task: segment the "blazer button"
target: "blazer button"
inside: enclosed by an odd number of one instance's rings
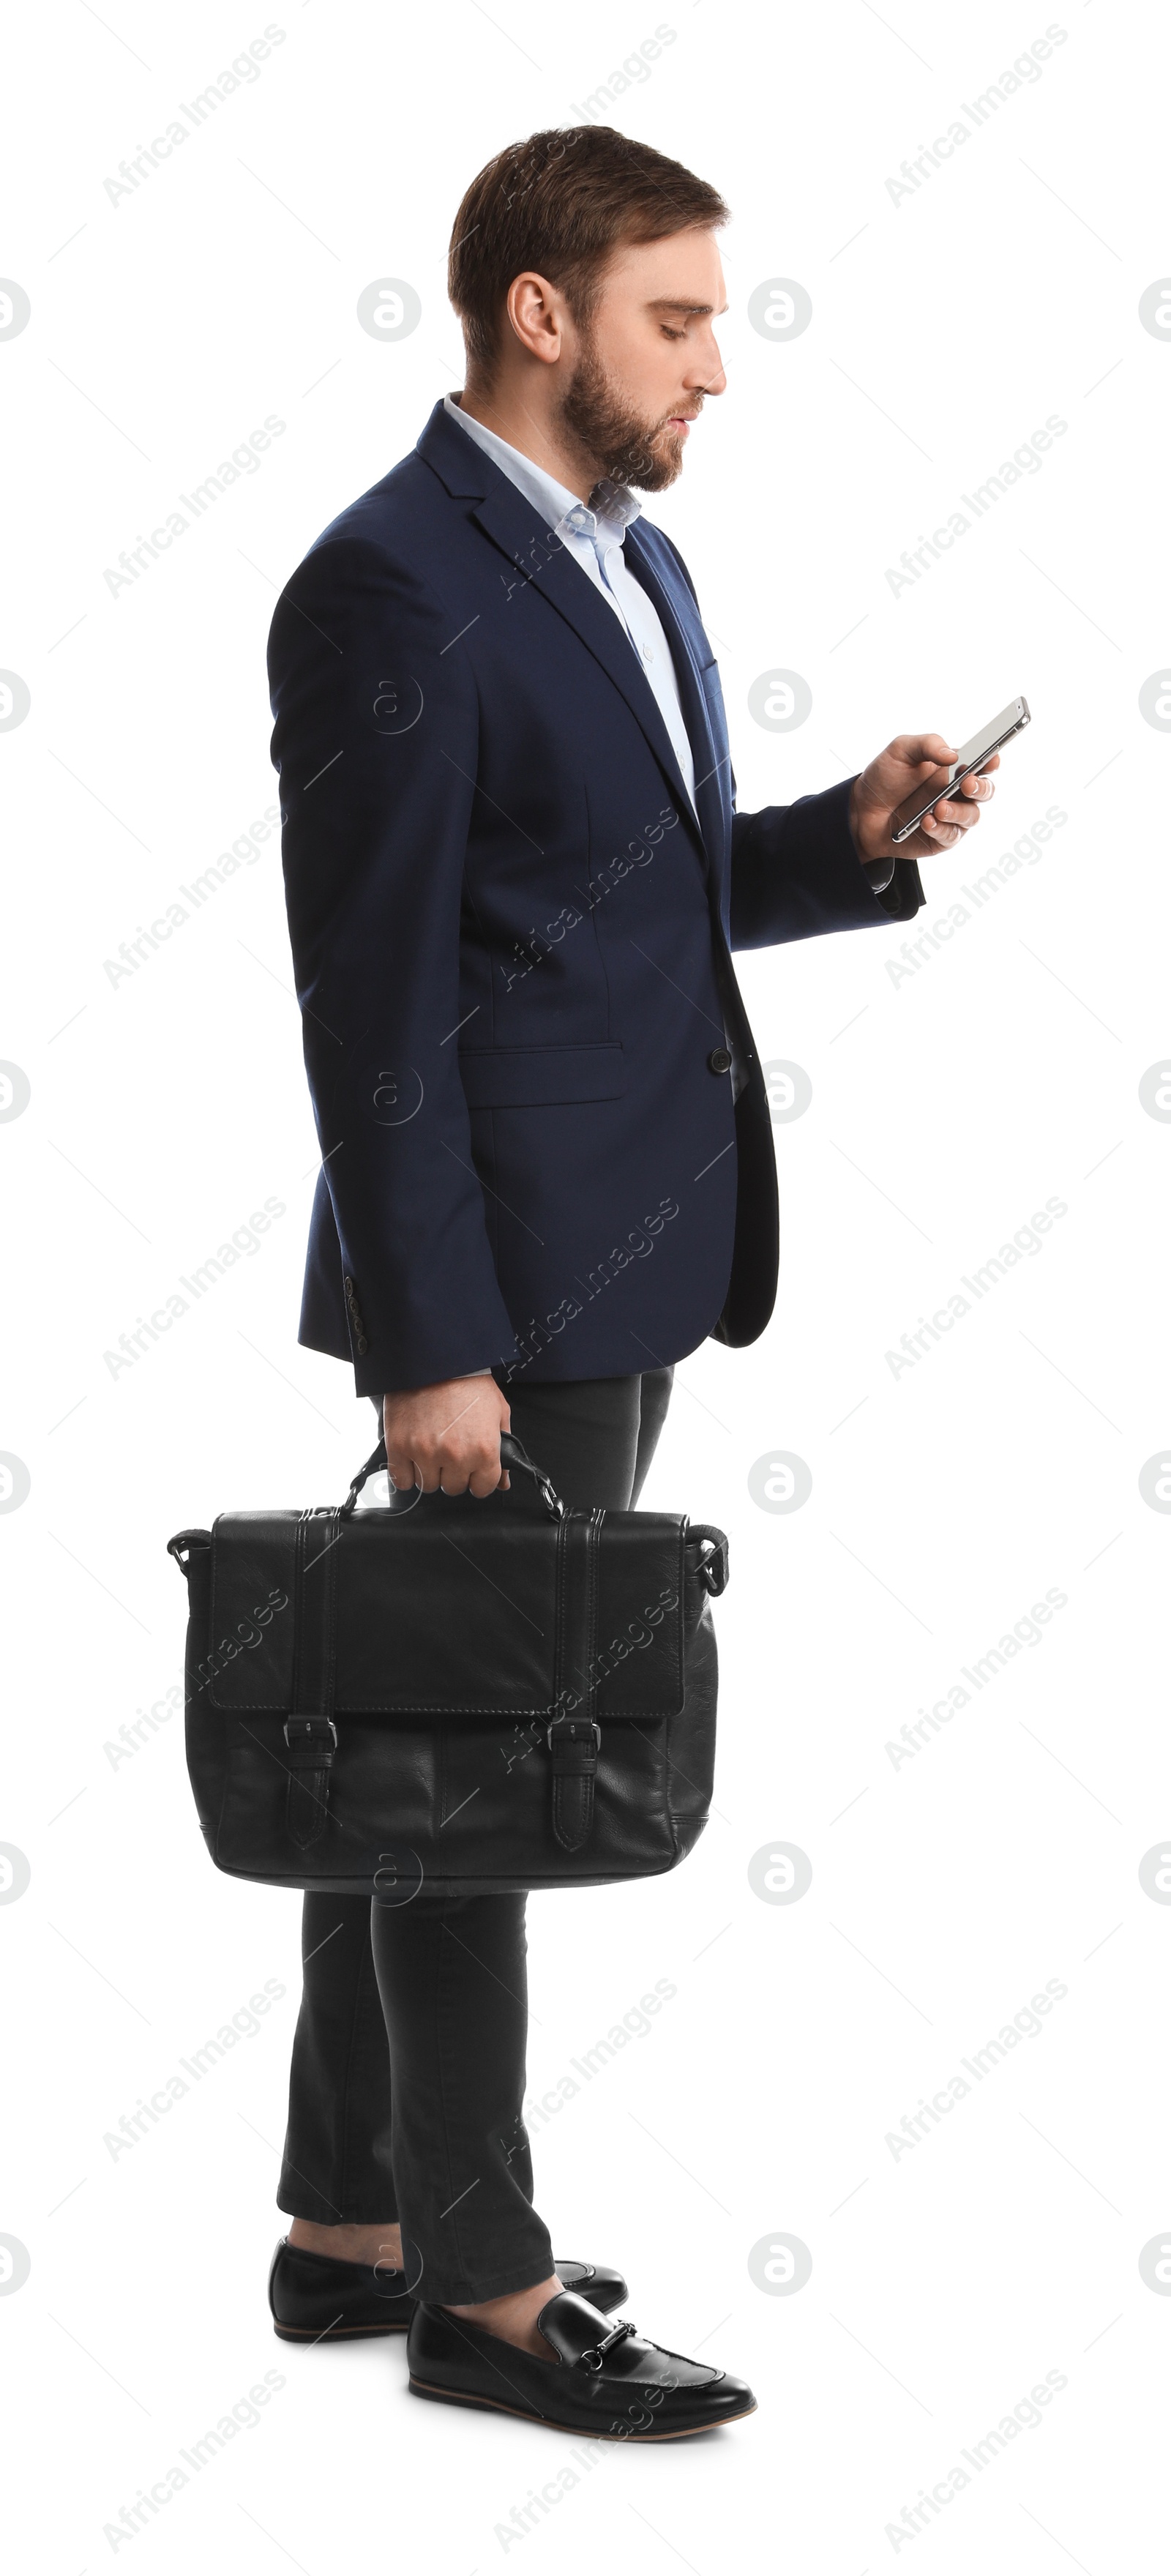
[[[365,1356],[368,1349],[368,1339],[364,1336],[357,1336],[356,1346],[359,1356]]]
[[[708,1069],[715,1075],[725,1075],[732,1070],[732,1055],[724,1048],[715,1048],[708,1054],[707,1061]]]

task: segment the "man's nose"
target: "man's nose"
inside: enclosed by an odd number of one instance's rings
[[[698,356],[687,378],[688,389],[699,391],[707,395],[720,395],[726,388],[726,377],[718,347],[713,338],[703,356]]]

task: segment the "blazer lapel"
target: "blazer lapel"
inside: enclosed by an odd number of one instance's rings
[[[501,475],[502,490],[489,493],[472,511],[476,522],[510,560],[520,580],[530,579],[573,629],[617,687],[636,718],[667,777],[678,808],[702,845],[702,826],[686,790],[658,704],[623,627],[587,574],[518,491]]]
[[[658,704],[621,624],[598,590],[534,508],[465,433],[448,418],[439,405],[418,442],[418,448],[452,493],[475,499],[471,517],[512,567],[513,588],[502,588],[501,603],[514,608],[521,586],[531,581],[572,628],[624,697],[664,772],[681,815],[689,825],[702,855],[707,855],[701,821],[687,793]],[[673,643],[676,620],[672,617],[667,631]],[[697,773],[705,766],[697,750]]]

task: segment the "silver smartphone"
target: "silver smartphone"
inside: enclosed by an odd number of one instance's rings
[[[958,759],[944,773],[944,786],[918,791],[915,811],[891,834],[892,844],[901,844],[913,834],[927,813],[950,794],[965,777],[982,769],[990,756],[1030,722],[1030,710],[1024,696],[1016,698],[988,725],[960,749]]]

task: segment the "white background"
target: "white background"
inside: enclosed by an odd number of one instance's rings
[[[760,2414],[706,2442],[611,2453],[523,2536],[496,2528],[572,2456],[568,2438],[409,2401],[400,2342],[304,2352],[274,2342],[263,2298],[298,1965],[298,1899],[212,1877],[186,1784],[178,1719],[115,1764],[105,1746],[180,1679],[185,1600],[164,1540],[223,1509],[339,1498],[371,1435],[344,1371],[294,1339],[315,1158],[273,842],[116,986],[103,964],[273,803],[263,649],[275,593],[320,527],[404,453],[461,367],[443,282],[448,228],[467,179],[503,143],[579,110],[654,24],[625,9],[299,7],[280,12],[285,41],[168,161],[113,204],[101,184],[262,31],[262,10],[59,4],[9,30],[4,270],[32,299],[29,326],[1,345],[10,559],[0,659],[32,692],[28,717],[0,737],[8,874],[1,1056],[28,1074],[30,1105],[2,1126],[9,1306],[0,1446],[27,1465],[32,1491],[1,1523],[12,1670],[0,1836],[29,1859],[29,1891],[2,1909],[9,2088],[0,2228],[29,2251],[30,2278],[0,2309],[11,2354],[9,2512],[24,2485],[15,2562],[75,2576],[129,2550],[143,2568],[425,2566],[455,2576],[502,2562],[715,2571],[757,2559],[850,2576],[916,2552],[941,2571],[1161,2566],[1169,2304],[1139,2276],[1139,2251],[1170,2226],[1164,2040],[1169,1913],[1141,1890],[1138,1865],[1168,1827],[1163,1600],[1171,1523],[1139,1496],[1139,1471],[1166,1436],[1166,1126],[1139,1105],[1138,1081],[1167,1044],[1166,735],[1139,714],[1139,690],[1166,654],[1166,348],[1137,312],[1165,257],[1166,32],[1135,7],[821,8],[674,8],[671,42],[611,120],[700,170],[728,194],[726,392],[693,438],[682,486],[651,506],[686,554],[720,650],[742,811],[831,783],[906,728],[970,733],[1019,689],[1034,709],[977,836],[982,870],[1055,804],[1068,822],[899,982],[900,928],[751,957],[742,979],[763,1055],[807,1070],[812,1106],[777,1132],[785,1247],[777,1317],[751,1353],[707,1346],[686,1363],[646,1500],[729,1529],[717,1817],[675,1880],[532,1902],[532,2083],[540,2093],[659,1977],[679,1989],[647,2035],[535,2136],[538,2196],[560,2250],[622,2264],[642,2328],[750,2377]],[[289,1990],[258,2032],[116,2160],[103,2136],[269,1977]],[[287,1213],[166,1338],[114,1378],[102,1355],[269,1196]],[[103,573],[271,413],[286,431],[171,550],[115,595]],[[284,2376],[261,2418],[119,2549],[102,2530],[270,2368]],[[885,572],[1054,413],[1067,431],[930,572],[894,593]],[[1067,37],[952,158],[896,204],[884,184],[1051,23]],[[1053,1587],[1067,1605],[952,1721],[896,1767],[885,1747]],[[896,1377],[885,1356],[1052,1197],[1068,1211],[929,1353]],[[940,2125],[896,2157],[887,2137],[1051,1979],[1068,1993]],[[898,2518],[1050,2371],[1067,2384],[913,2539]],[[814,708],[800,731],[771,735],[748,715],[749,685],[775,666],[807,678]],[[357,296],[383,275],[415,285],[423,321],[394,345],[358,328]],[[792,1907],[760,1901],[746,1872],[770,1836],[809,1854],[813,1886]],[[772,345],[747,322],[750,291],[776,275],[808,288],[811,327]],[[748,1471],[780,1449],[809,1463],[812,1498],[790,1516],[754,1504]],[[808,2286],[770,2297],[749,2278],[749,2250],[782,2230],[811,2249]],[[927,861],[929,926],[975,869]]]

